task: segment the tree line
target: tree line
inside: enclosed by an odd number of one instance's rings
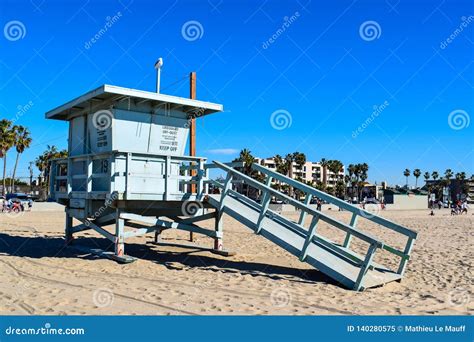
[[[0,122],[0,156],[3,160],[2,193],[4,197],[7,191],[7,182],[9,187],[13,192],[16,185],[25,185],[25,182],[21,182],[16,179],[16,173],[18,168],[18,164],[21,156],[27,148],[31,147],[32,139],[30,130],[26,127],[19,125],[14,125],[12,120],[2,119]],[[35,163],[36,166],[45,180],[40,186],[48,186],[50,171],[50,163],[52,159],[67,157],[67,150],[60,150],[55,146],[48,145],[46,150],[36,158]],[[13,148],[16,150],[16,157],[11,177],[7,177],[7,157]]]
[[[448,188],[451,183],[453,178],[460,182],[461,186],[459,190],[459,194],[468,194],[468,184],[464,182],[467,178],[467,174],[464,172],[453,173],[452,169],[446,169],[443,176],[437,171],[428,172],[430,171],[424,172],[423,176],[425,181],[428,185],[427,190],[431,193],[435,193],[438,198],[442,198],[442,192],[443,188]],[[406,178],[406,188],[408,189],[409,178],[412,174],[415,178],[415,188],[418,189],[418,179],[422,176],[422,171],[418,168],[413,170],[413,173],[410,169],[406,168],[403,172],[403,174]],[[429,184],[428,181],[432,179],[436,184]],[[474,175],[471,175],[470,179],[474,181]]]
[[[349,174],[343,177],[339,177],[339,173],[344,172],[344,166],[342,162],[338,160],[329,160],[322,158],[320,162],[322,169],[321,180],[305,180],[298,174],[295,178],[293,167],[294,164],[298,173],[303,172],[303,167],[307,161],[306,154],[297,151],[283,156],[278,154],[273,157],[275,164],[276,172],[296,180],[304,183],[317,189],[331,194],[342,199],[346,196],[346,183],[351,185],[354,193],[356,188],[358,193],[363,189],[363,183],[367,180],[369,167],[367,163],[351,165],[348,166]],[[264,176],[260,173],[252,169],[251,165],[255,162],[256,158],[254,157],[249,149],[245,148],[240,153],[238,158],[234,159],[234,162],[243,162],[244,166],[242,171],[247,175],[261,182],[264,182]],[[298,199],[302,195],[298,189],[294,191],[290,185],[282,184],[277,181],[271,186],[277,190],[286,192],[291,196],[295,195]],[[328,187],[328,171],[334,176],[332,186]],[[250,187],[244,185],[244,192],[249,193]],[[310,174],[313,176],[313,169]]]
[[[6,192],[6,184],[7,156],[10,149],[15,148],[17,152],[10,185],[14,190],[16,173],[20,156],[25,150],[31,146],[32,141],[31,134],[28,128],[20,125],[13,125],[12,120],[2,119],[0,122],[0,157],[3,158],[3,165],[2,188],[2,195],[5,196]]]

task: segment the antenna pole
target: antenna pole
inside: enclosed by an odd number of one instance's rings
[[[189,156],[196,156],[196,125],[195,118],[191,118],[190,127],[190,133]],[[196,72],[190,72],[190,99],[196,99]],[[192,183],[191,186],[191,193],[197,193],[196,184]],[[191,176],[196,176],[197,173],[195,169],[191,169]],[[193,242],[193,232],[190,232],[190,241]]]

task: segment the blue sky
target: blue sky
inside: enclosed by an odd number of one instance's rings
[[[304,152],[309,160],[338,159],[345,164],[367,162],[370,167],[368,180],[404,184],[403,169],[408,168],[443,172],[447,168],[472,174],[474,170],[473,76],[474,36],[473,2],[468,0],[311,1],[144,1],[134,0],[88,1],[0,0],[0,24],[4,29],[0,41],[0,116],[29,127],[34,139],[32,147],[21,158],[18,175],[28,176],[27,164],[44,150],[47,144],[66,147],[67,123],[43,119],[45,112],[102,84],[108,84],[153,91],[155,82],[154,61],[163,56],[162,93],[188,97],[187,73],[197,71],[197,99],[223,103],[226,112],[199,119],[197,133],[197,154],[213,160],[230,161],[241,148],[249,148],[254,155],[264,157],[296,151]],[[87,44],[114,15],[118,18],[95,43]],[[199,32],[196,37],[182,29],[193,24]],[[289,119],[280,127],[272,120],[272,116]],[[7,29],[19,21],[20,36]],[[13,167],[14,153],[9,153],[8,170]],[[22,112],[19,108],[28,104],[32,107]]]

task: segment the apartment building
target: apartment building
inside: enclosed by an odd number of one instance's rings
[[[323,182],[323,169],[322,165],[318,162],[313,162],[307,161],[301,168],[295,163],[293,163],[293,178],[300,178],[307,182],[315,183],[319,181],[319,182]],[[328,188],[332,188],[336,184],[338,180],[343,180],[345,167],[343,165],[342,171],[336,175],[332,172],[330,172],[327,168],[326,172],[327,180],[327,184]],[[255,162],[272,170],[276,170],[276,164],[273,157],[264,159],[260,158],[255,158]]]

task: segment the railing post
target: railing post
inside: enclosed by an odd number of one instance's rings
[[[204,164],[203,166],[204,172],[204,179],[207,181],[209,180],[209,170],[208,168],[204,168]],[[210,182],[206,182],[204,186],[204,192],[208,194],[209,192],[209,183]]]
[[[271,199],[271,194],[267,191],[266,190],[263,194],[262,199],[262,204],[261,202],[262,207],[256,224],[256,228],[255,233],[258,234],[260,233],[262,227],[262,223],[268,209]],[[270,186],[273,178],[267,174],[266,178],[265,183],[266,186]]]
[[[201,199],[203,195],[204,191],[204,172],[205,174],[204,165],[204,161],[201,159],[200,159],[198,164],[197,176],[198,180],[197,187],[197,199]]]
[[[300,217],[298,223],[299,225],[303,225],[307,214],[307,212],[303,210],[300,215]],[[306,193],[305,192],[306,196],[304,203],[305,205],[309,205],[313,195]]]
[[[360,270],[358,277],[354,286],[354,290],[359,291],[363,286],[363,280],[365,275],[369,268],[371,263],[377,247],[376,244],[371,244],[368,250],[367,254],[363,263]]]
[[[214,249],[219,250],[223,250],[222,238],[223,240],[223,222],[222,217],[224,212],[225,202],[225,198],[228,192],[231,189],[233,176],[230,172],[227,175],[222,192],[220,201],[219,206],[217,210],[215,221],[215,225],[216,237],[214,240]]]
[[[118,208],[116,211],[116,215],[115,236],[115,255],[118,256],[123,256],[124,254],[124,219],[120,218],[120,211]]]
[[[404,254],[408,256],[412,253],[411,252],[414,242],[414,239],[411,237],[409,237],[407,243],[405,247]],[[407,265],[407,260],[406,258],[402,258],[398,269],[397,274],[403,276]]]
[[[348,248],[350,247],[350,244],[352,239],[352,235],[348,232],[346,235],[343,245],[343,247]],[[356,227],[358,217],[357,213],[353,213],[351,219],[351,220],[349,225],[354,228]]]
[[[319,214],[318,216],[314,216],[312,220],[311,221],[307,236],[301,251],[300,260],[301,261],[305,261],[307,254],[307,250],[309,246],[316,231],[317,225],[319,221]]]

